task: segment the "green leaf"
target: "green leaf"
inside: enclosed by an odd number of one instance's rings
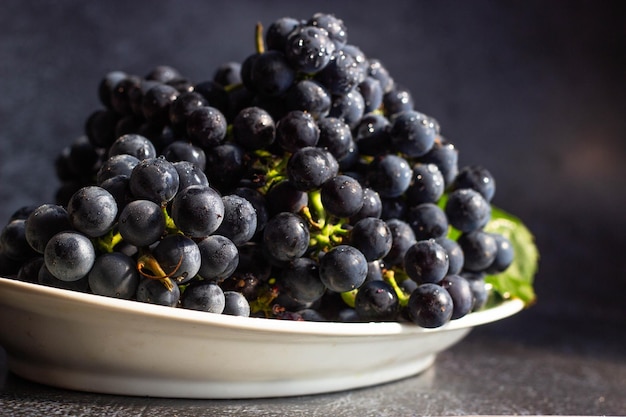
[[[534,278],[538,270],[539,254],[533,235],[520,219],[496,207],[492,207],[492,218],[484,229],[489,232],[498,233],[510,240],[515,252],[514,262],[503,272],[496,275],[490,275],[486,276],[486,282],[492,285],[494,291],[504,298],[519,298],[527,305],[532,304],[536,298],[533,286]]]

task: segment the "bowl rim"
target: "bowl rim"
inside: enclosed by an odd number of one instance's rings
[[[451,321],[439,328],[423,328],[410,323],[392,322],[330,322],[298,321],[234,316],[152,304],[57,288],[0,276],[0,304],[4,304],[8,291],[26,296],[35,296],[44,297],[53,302],[77,304],[89,308],[132,314],[146,318],[174,320],[188,324],[203,325],[245,331],[325,336],[376,336],[406,334],[417,334],[458,330],[494,322],[516,314],[524,308],[523,300],[515,298],[505,300],[496,306],[470,313],[463,317]],[[26,304],[18,307],[23,310],[31,310]]]

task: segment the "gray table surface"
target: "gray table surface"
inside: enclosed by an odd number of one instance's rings
[[[483,163],[495,176],[498,186],[494,203],[520,216],[535,234],[542,258],[536,281],[538,304],[512,318],[475,329],[463,341],[440,355],[434,366],[421,375],[375,387],[323,395],[277,399],[212,401],[141,398],[72,392],[31,383],[8,372],[5,354],[0,350],[0,416],[55,415],[92,416],[293,415],[375,416],[508,414],[626,415],[626,306],[626,272],[623,259],[626,225],[624,188],[626,145],[626,57],[625,6],[619,1],[505,1],[385,1],[335,2],[246,1],[56,2],[7,0],[0,3],[0,221],[4,222],[19,206],[53,201],[57,185],[51,159],[81,134],[86,117],[100,106],[96,93],[97,83],[106,72],[119,69],[143,75],[159,63],[173,65],[195,82],[210,78],[219,63],[243,60],[253,49],[253,26],[258,20],[267,25],[280,16],[308,17],[315,11],[332,12],[346,21],[350,41],[384,62],[398,82],[412,90],[416,108],[439,119],[444,135],[459,146],[461,165]]]

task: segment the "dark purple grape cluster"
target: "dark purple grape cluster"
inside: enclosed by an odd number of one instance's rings
[[[298,320],[357,321],[408,321],[424,327],[437,327],[482,307],[488,295],[484,276],[504,271],[514,259],[510,241],[483,229],[491,217],[491,202],[495,189],[494,177],[481,166],[458,167],[458,149],[442,136],[437,120],[414,109],[411,93],[398,85],[380,61],[366,56],[358,46],[348,43],[346,25],[333,15],[319,13],[306,20],[280,18],[265,30],[257,26],[257,48],[244,61],[221,65],[208,80],[192,82],[171,66],[158,66],[143,76],[117,71],[106,74],[97,89],[102,106],[87,118],[84,135],[55,158],[60,186],[55,203],[18,210],[1,233],[2,273],[21,280],[108,296],[216,313]]]

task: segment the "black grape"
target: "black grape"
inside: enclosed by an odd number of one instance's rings
[[[65,231],[57,234],[52,237],[46,245],[44,253],[45,264],[50,273],[57,278],[63,281],[75,281],[85,277],[89,272],[95,262],[96,256],[95,250],[89,238],[82,234],[69,231]]]
[[[359,182],[354,178],[344,175],[338,175],[325,182],[321,188],[321,201],[327,213],[341,218],[353,216],[359,212],[363,205],[363,190]]]
[[[320,260],[320,277],[325,286],[332,291],[339,292],[344,292],[353,290],[361,286],[365,280],[368,272],[367,258],[357,249],[349,245],[338,245],[327,252]]]
[[[124,254],[117,252],[103,254],[97,257],[91,269],[88,274],[89,287],[94,294],[123,299],[131,299],[135,297],[139,283],[140,277],[138,273],[134,259]]]
[[[453,301],[447,290],[438,284],[426,283],[418,286],[411,294],[407,306],[408,315],[415,324],[425,328],[436,328],[442,326],[450,321],[453,313]]]
[[[139,247],[150,245],[158,241],[165,232],[166,222],[163,211],[160,206],[153,202],[148,200],[134,200],[126,205],[119,216],[118,225],[119,233],[126,242]]]
[[[220,235],[212,235],[200,240],[197,244],[200,252],[201,260],[200,269],[198,273],[202,278],[216,280],[222,280],[230,276],[236,270],[239,260],[239,255],[238,250],[234,243],[229,239]]]
[[[368,262],[380,259],[386,256],[392,248],[393,241],[393,237],[390,229],[384,221],[378,218],[369,217],[358,221],[351,230],[350,235],[350,244],[360,251],[364,255]]]
[[[449,262],[447,254],[444,248],[432,239],[418,241],[406,251],[404,259],[404,267],[408,276],[419,284],[428,283],[438,283],[447,273],[449,266]]]
[[[395,320],[399,310],[399,300],[392,286],[386,282],[377,280],[364,283],[359,289],[355,298],[355,310],[360,319],[364,321],[390,321]]]
[[[177,227],[187,236],[195,238],[200,238],[208,236],[216,231],[224,219],[224,204],[220,195],[216,190],[210,187],[202,186],[189,186],[178,193],[172,202],[171,211],[172,218]]]
[[[174,165],[162,157],[141,160],[132,170],[129,181],[130,189],[135,198],[149,200],[157,204],[162,205],[170,201],[177,193],[179,186],[179,178],[178,173]]]
[[[112,195],[105,189],[97,186],[88,186],[82,188],[71,197],[67,208],[69,219],[73,227],[77,230],[90,237],[95,237],[102,236],[112,228],[117,218],[118,210],[118,206],[116,201]]]
[[[264,248],[273,259],[281,262],[290,261],[300,257],[305,253],[309,245],[310,233],[307,225],[301,217],[295,214],[287,212],[282,212],[271,218],[266,225],[263,234],[263,242]]]
[[[181,304],[183,308],[220,314],[224,311],[225,305],[225,296],[223,291],[215,282],[207,281],[202,281],[191,284],[187,287],[181,297]]]
[[[222,198],[224,209],[224,215],[221,223],[215,233],[227,237],[237,246],[239,246],[251,240],[257,229],[257,219],[256,212],[253,205],[249,201],[242,197],[237,195],[227,195]]]

